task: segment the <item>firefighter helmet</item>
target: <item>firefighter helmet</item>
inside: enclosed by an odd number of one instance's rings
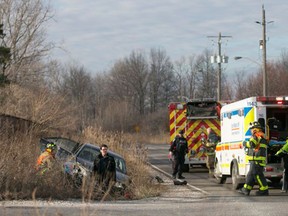
[[[258,121],[253,121],[255,122],[250,123],[250,125],[249,129],[258,129],[263,130],[262,126],[261,125]]]
[[[53,143],[48,143],[46,146],[46,151],[51,152],[56,150],[56,145]]]

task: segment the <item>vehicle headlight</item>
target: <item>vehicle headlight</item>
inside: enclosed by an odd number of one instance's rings
[[[122,182],[117,182],[113,185],[116,187],[122,189],[124,188],[124,184],[120,183]]]

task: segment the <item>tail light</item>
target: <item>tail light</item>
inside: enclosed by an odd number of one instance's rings
[[[265,170],[267,172],[273,172],[274,170],[274,168],[272,167],[266,167]]]

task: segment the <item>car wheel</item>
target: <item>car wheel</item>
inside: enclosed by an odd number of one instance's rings
[[[76,174],[74,177],[73,184],[74,182],[74,186],[78,189],[82,187],[83,181],[83,176],[80,174]]]

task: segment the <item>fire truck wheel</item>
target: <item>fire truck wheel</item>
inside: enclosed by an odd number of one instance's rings
[[[189,172],[189,164],[184,164],[183,168],[183,172]]]
[[[232,166],[231,176],[232,178],[232,188],[235,190],[239,189],[241,186],[238,176],[239,176],[238,167],[237,162],[234,162]]]

